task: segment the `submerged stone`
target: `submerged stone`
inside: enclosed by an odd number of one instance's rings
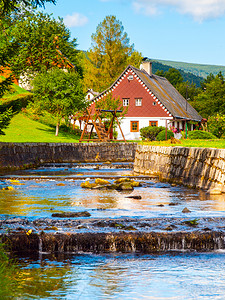
[[[133,195],[135,196],[128,196],[124,198],[130,198],[140,200],[138,199],[142,199],[142,197],[138,195],[137,196]]]
[[[53,212],[52,217],[64,218],[68,218],[83,217],[89,217],[92,215],[89,212],[85,211],[81,212],[68,212],[58,213],[54,213]]]
[[[191,212],[186,206],[182,211],[182,213],[190,213]]]

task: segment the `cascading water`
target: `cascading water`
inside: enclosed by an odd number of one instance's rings
[[[130,164],[99,164],[62,164],[46,165],[34,170],[21,171],[1,178],[1,188],[14,187],[10,190],[0,190],[0,232],[3,241],[8,242],[20,258],[22,270],[30,270],[23,273],[26,290],[18,289],[18,297],[23,298],[27,292],[31,298],[37,297],[41,299],[101,299],[141,299],[145,297],[168,299],[181,299],[180,294],[184,295],[182,299],[214,299],[215,295],[221,298],[225,291],[221,280],[212,282],[211,278],[219,274],[225,281],[224,262],[225,236],[224,195],[208,195],[204,192],[159,182],[156,178],[138,177],[133,174]],[[80,185],[86,181],[93,183],[96,178],[106,179],[112,184],[115,180],[122,177],[141,182],[141,186],[129,191],[123,191],[103,189],[82,189]],[[39,288],[39,279],[47,285]],[[201,292],[206,286],[212,284],[211,288]],[[191,212],[185,213],[181,212],[186,208]],[[31,281],[26,280],[27,272]],[[195,283],[199,279],[198,290]],[[32,288],[32,280],[36,288]],[[162,283],[166,287],[163,292]]]

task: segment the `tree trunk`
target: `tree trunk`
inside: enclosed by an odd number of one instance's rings
[[[59,122],[57,122],[56,129],[55,136],[58,136],[59,128]]]

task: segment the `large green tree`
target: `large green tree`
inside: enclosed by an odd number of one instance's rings
[[[32,83],[34,87],[33,91],[34,93],[34,105],[39,108],[42,112],[44,109],[56,117],[56,136],[58,135],[59,127],[62,118],[68,118],[70,114],[74,114],[86,107],[85,96],[83,90],[82,82],[78,73],[73,71],[66,72],[58,68],[54,68],[43,73],[39,73],[35,78]]]
[[[91,88],[97,91],[102,91],[111,85],[128,64],[135,64],[135,66],[139,67],[142,57],[141,53],[134,50],[134,45],[129,43],[130,41],[127,34],[124,30],[122,23],[113,16],[106,16],[104,20],[98,25],[96,31],[92,36],[92,45],[91,49],[87,52],[87,56],[85,60],[85,69],[84,80],[86,88]]]
[[[23,74],[30,75],[45,71],[55,66],[63,68],[68,68],[71,63],[76,65],[77,70],[81,70],[79,60],[79,54],[76,48],[77,44],[76,39],[70,39],[70,32],[63,23],[63,19],[59,18],[56,20],[50,15],[42,12],[28,11],[23,12],[23,18],[19,18],[13,25],[11,30],[11,34],[13,37],[13,42],[18,45],[17,54],[10,62],[11,68],[17,76],[18,75]]]

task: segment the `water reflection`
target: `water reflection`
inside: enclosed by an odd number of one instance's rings
[[[217,216],[222,215],[225,210],[225,195],[208,195],[203,191],[190,189],[180,186],[173,186],[155,181],[142,181],[142,187],[136,188],[131,192],[121,192],[113,190],[94,190],[82,189],[80,186],[82,180],[52,180],[20,180],[21,185],[14,185],[9,180],[1,181],[0,184],[2,187],[9,186],[13,186],[14,190],[0,190],[0,208],[1,214],[5,215],[35,217],[50,217],[53,212],[74,211],[80,211],[87,210],[91,213],[92,217],[120,217],[124,216],[147,217],[183,216],[182,211],[184,207],[188,207],[193,217],[212,216]],[[129,197],[131,196],[137,196],[141,196],[141,199],[135,199]]]
[[[174,253],[172,254],[150,255],[107,255],[103,256],[93,255],[85,255],[65,256],[60,258],[43,255],[42,259],[26,258],[21,259],[19,276],[17,279],[19,282],[16,291],[12,290],[16,299],[29,299],[33,298],[44,299],[223,299],[225,292],[225,288],[224,284],[225,278],[225,253]]]
[[[33,174],[38,174],[42,175],[31,180],[20,180],[19,184],[9,180],[0,180],[0,210],[3,215],[35,217],[51,217],[52,212],[80,211],[87,210],[91,213],[92,217],[120,217],[125,216],[134,217],[151,217],[182,216],[182,211],[184,207],[188,207],[193,217],[220,215],[225,211],[225,195],[208,195],[203,191],[190,189],[180,186],[172,186],[168,184],[155,181],[141,181],[143,186],[138,188],[131,192],[120,192],[113,190],[91,190],[83,189],[79,186],[83,180],[76,180],[68,178],[68,173],[73,177],[78,175],[82,177],[82,173],[87,173],[92,176],[100,173],[105,175],[110,174],[123,176],[131,172],[131,169],[126,169],[130,164],[121,165],[119,170],[115,164],[107,165],[102,164],[98,166],[94,164],[48,164],[36,170],[17,171],[24,178]],[[13,186],[14,190],[2,190],[1,187]],[[128,198],[129,196],[141,196],[141,199]],[[57,173],[59,176],[57,180],[52,175]],[[49,179],[44,179],[43,175],[47,175]]]

